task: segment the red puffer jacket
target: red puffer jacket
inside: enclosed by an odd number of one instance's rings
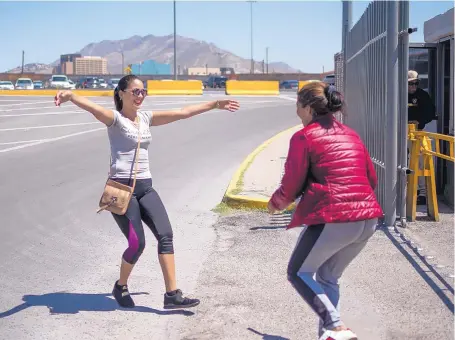
[[[352,222],[382,217],[383,213],[374,193],[377,182],[376,172],[368,152],[362,141],[356,132],[336,120],[332,114],[313,121],[301,130],[295,133],[291,139],[288,155],[285,165],[285,173],[282,179],[281,185],[271,197],[271,204],[279,210],[286,209],[298,196],[302,195],[288,229],[297,226],[330,223]]]

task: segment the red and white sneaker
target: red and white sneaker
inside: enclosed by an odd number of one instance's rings
[[[323,334],[319,339],[320,340],[358,340],[358,338],[356,334],[349,329],[345,330],[339,331],[326,330]]]

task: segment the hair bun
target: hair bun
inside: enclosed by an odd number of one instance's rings
[[[343,99],[341,93],[338,92],[333,85],[331,85],[326,87],[325,92],[328,101],[327,108],[328,108],[330,112],[334,112],[338,111],[342,108],[343,104]]]

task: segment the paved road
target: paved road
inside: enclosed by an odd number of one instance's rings
[[[156,244],[151,233],[147,232],[148,245],[134,272],[130,285],[132,291],[139,293],[135,298],[138,307],[132,311],[119,310],[109,294],[117,277],[121,255],[127,244],[109,213],[94,214],[107,174],[109,157],[106,130],[88,114],[67,103],[57,109],[47,97],[0,97],[0,181],[1,245],[0,334],[6,339],[167,339],[192,312],[168,312],[162,310],[163,283],[156,255]],[[179,288],[194,296],[197,279],[215,236],[212,227],[217,217],[210,210],[219,202],[234,171],[247,154],[259,144],[276,133],[298,123],[294,102],[275,97],[240,97],[242,109],[235,113],[214,111],[192,119],[153,129],[150,159],[155,186],[167,206],[174,229]],[[200,97],[168,97],[146,98],[145,109],[168,109],[215,98],[217,94]],[[111,99],[99,97],[96,102],[111,106]]]

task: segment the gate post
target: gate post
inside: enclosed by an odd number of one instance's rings
[[[389,1],[387,4],[387,30],[386,35],[387,57],[386,65],[387,83],[387,96],[386,94],[387,103],[386,112],[387,116],[384,136],[387,136],[386,141],[385,178],[385,222],[387,227],[395,226],[396,218],[397,177],[397,147],[398,119],[398,30],[399,12],[398,8],[399,4],[397,1]]]

